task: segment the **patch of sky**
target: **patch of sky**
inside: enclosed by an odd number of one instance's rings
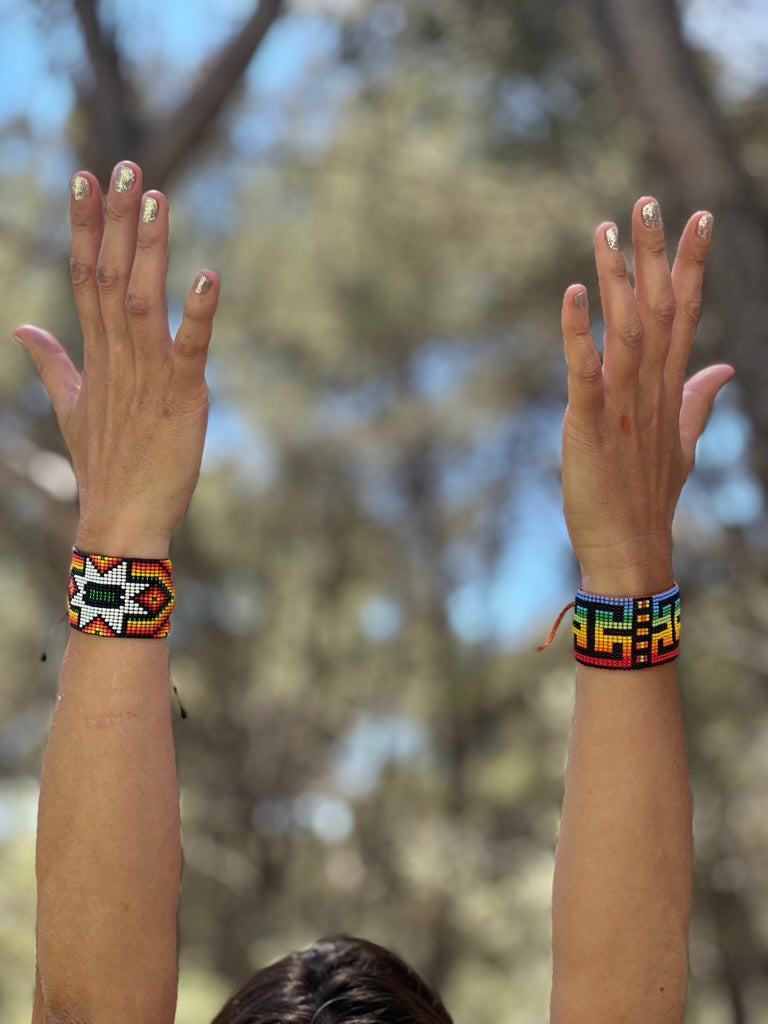
[[[418,394],[430,401],[439,401],[453,396],[467,377],[489,361],[490,356],[489,347],[480,343],[449,339],[432,339],[421,345],[412,357],[409,368],[411,382]]]
[[[383,771],[392,764],[403,764],[420,760],[429,756],[430,746],[427,732],[420,722],[408,715],[366,713],[360,716],[337,746],[332,756],[333,773],[339,787],[350,797],[364,796],[374,790]]]
[[[749,420],[735,405],[729,404],[727,396],[723,395],[713,410],[706,429],[698,443],[696,457],[696,465],[699,470],[724,469],[733,466],[744,459],[748,443],[752,432]]]
[[[715,54],[721,63],[720,88],[726,98],[735,101],[743,100],[753,93],[756,87],[768,85],[768,22],[764,0],[692,0],[680,7],[684,33],[694,46]]]
[[[285,17],[275,23],[266,37],[260,49],[257,60],[253,62],[247,73],[247,80],[260,94],[283,94],[304,84],[309,69],[332,59],[337,53],[340,43],[340,28],[336,21],[323,15],[306,13]]]
[[[365,424],[380,416],[396,401],[398,394],[395,384],[390,380],[380,377],[365,381],[353,387],[342,389],[327,389],[320,393],[312,411],[312,419],[317,429],[333,434],[346,431]]]
[[[52,55],[56,53],[56,65],[62,65],[67,57],[74,59],[79,49],[77,35],[63,23],[52,28],[40,25],[30,5],[20,5],[3,19],[3,87],[0,91],[0,119],[4,122],[20,116],[27,117],[34,134],[46,134],[61,127],[70,110],[73,98],[72,86],[65,74],[52,70]]]
[[[210,408],[206,443],[202,463],[202,471],[206,472],[223,463],[236,464],[242,482],[256,490],[263,490],[273,482],[279,470],[279,461],[277,452],[267,436],[234,405],[223,401],[213,401]]]
[[[507,76],[499,91],[494,117],[499,126],[511,134],[528,138],[544,138],[548,134],[550,118],[549,108],[550,102],[542,86],[530,76],[522,73],[515,73]]]
[[[535,637],[544,619],[558,611],[568,590],[569,568],[572,558],[556,483],[533,472],[518,475],[519,486],[509,499],[500,557],[495,564],[488,566],[470,551],[458,552],[457,562],[466,574],[464,579],[457,582],[448,599],[447,610],[452,629],[466,643],[486,643],[507,649],[517,647]]]
[[[39,796],[39,780],[25,776],[9,780],[0,785],[0,841],[19,835],[33,836],[36,830],[37,820],[37,808]]]
[[[348,803],[341,798],[321,792],[313,791],[303,793],[293,799],[273,799],[261,801],[255,806],[252,815],[252,823],[257,830],[265,834],[278,835],[287,833],[299,828],[307,829],[323,841],[329,843],[339,842],[350,834],[354,826],[354,815]]]
[[[764,499],[761,487],[751,471],[747,457],[752,431],[750,422],[738,406],[738,387],[732,384],[729,390],[719,399],[710,417],[707,427],[698,444],[695,468],[681,496],[681,510],[706,524],[714,519],[718,525],[730,527],[746,527],[755,523],[764,513]]]
[[[369,26],[374,33],[382,38],[389,39],[398,35],[405,27],[407,22],[406,15],[401,6],[390,2],[382,2],[374,6],[369,16]]]
[[[365,636],[374,641],[383,642],[390,640],[399,633],[402,626],[402,609],[398,602],[391,598],[384,595],[378,595],[363,602],[358,614],[358,620],[361,630]]]

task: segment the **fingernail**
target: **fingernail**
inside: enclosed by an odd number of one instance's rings
[[[576,308],[580,310],[584,310],[586,306],[586,291],[579,291],[574,296],[574,301]]]
[[[651,200],[643,205],[641,212],[641,217],[646,228],[653,229],[661,226],[661,217],[659,205],[655,200]]]
[[[133,187],[136,177],[135,173],[131,167],[123,164],[118,164],[115,169],[114,174],[114,188],[116,192],[123,193],[128,191]]]
[[[11,337],[19,346],[23,348],[23,343],[21,339],[16,333],[12,333]]]
[[[614,224],[606,230],[605,235],[606,241],[609,248],[617,252],[619,248],[619,238],[618,229]]]
[[[707,240],[711,237],[713,222],[713,217],[710,213],[706,212],[699,218],[696,229],[696,233],[699,238]]]
[[[156,199],[150,196],[144,196],[141,211],[141,221],[146,224],[155,221],[158,215],[158,203]]]
[[[76,201],[81,201],[89,197],[91,193],[91,187],[88,179],[80,175],[75,175],[71,182],[71,190],[73,197]]]
[[[212,286],[212,281],[204,273],[200,273],[195,280],[193,288],[195,294],[200,295],[206,294]]]

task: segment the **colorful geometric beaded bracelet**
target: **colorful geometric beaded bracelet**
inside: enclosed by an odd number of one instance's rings
[[[679,587],[675,585],[667,591],[640,598],[609,597],[578,591],[575,599],[573,629],[575,659],[583,664],[604,669],[636,669],[656,666],[675,659],[679,651],[681,602]]]
[[[169,559],[158,560],[109,556],[83,552],[74,548],[68,589],[69,599],[69,622],[72,627],[84,633],[106,637],[157,638],[166,637],[170,631],[170,617],[175,601],[171,572],[172,565]]]

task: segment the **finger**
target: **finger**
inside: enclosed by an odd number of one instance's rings
[[[711,242],[713,218],[708,211],[699,211],[690,218],[681,236],[671,276],[678,311],[673,329],[667,368],[667,373],[673,386],[682,386],[701,311],[701,300],[705,265]]]
[[[31,325],[21,325],[14,330],[13,336],[25,350],[32,360],[43,384],[49,396],[60,427],[64,424],[80,388],[81,377],[63,347],[53,335],[46,331]]]
[[[141,353],[142,365],[150,364],[170,347],[171,341],[168,325],[165,292],[167,270],[168,206],[166,198],[160,192],[150,191],[143,196],[137,234],[135,257],[126,295],[126,315],[129,329],[135,350]]]
[[[643,333],[634,293],[629,278],[623,254],[619,246],[618,228],[614,223],[606,222],[598,227],[595,237],[595,256],[603,310],[606,327],[603,360],[604,378],[608,389],[623,392],[635,388],[642,352]]]
[[[586,420],[603,406],[603,379],[601,362],[593,341],[590,324],[587,292],[582,285],[570,285],[564,295],[561,320],[565,355],[568,373],[568,406],[579,419]]]
[[[680,437],[685,466],[689,468],[693,463],[696,445],[706,425],[715,397],[724,385],[733,378],[735,371],[730,365],[718,364],[706,368],[695,374],[684,386],[680,416]]]
[[[97,179],[90,172],[80,171],[72,177],[70,189],[70,204],[71,246],[70,271],[77,311],[84,337],[84,364],[87,368],[90,361],[97,359],[104,351],[101,343],[103,327],[96,276],[96,270],[103,229],[103,202]]]
[[[633,210],[632,223],[634,254],[635,291],[643,329],[643,359],[657,374],[659,366],[664,366],[669,351],[671,335],[676,309],[660,207],[653,197],[644,197],[637,201]]]
[[[141,192],[141,170],[137,165],[127,160],[115,166],[105,204],[105,224],[97,266],[97,276],[101,313],[108,341],[119,346],[127,339],[127,330],[125,302],[129,279],[134,260],[138,219],[138,211]]]
[[[219,294],[219,279],[215,272],[205,269],[198,274],[188,295],[181,324],[175,338],[173,349],[173,383],[176,394],[181,397],[196,397],[205,382],[205,365],[212,332],[212,325]]]

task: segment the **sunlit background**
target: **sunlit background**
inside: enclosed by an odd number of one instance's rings
[[[126,1],[5,0],[0,11],[0,265],[5,346],[0,347],[0,491],[3,655],[0,691],[0,1017],[9,1024],[29,1021],[34,975],[34,833],[39,767],[66,630],[60,615],[76,510],[73,478],[44,393],[9,333],[22,320],[49,327],[77,354],[80,341],[67,279],[67,191],[70,174],[86,166],[106,181],[115,161],[131,157],[172,201],[172,256],[168,298],[173,322],[198,267],[216,266],[224,283],[210,367],[211,422],[200,484],[173,551],[178,586],[172,673],[190,717],[176,720],[185,853],[178,1024],[202,1024],[258,965],[338,929],[393,945],[439,987],[457,1022],[540,1024],[548,1012],[551,875],[573,689],[567,629],[545,654],[534,648],[578,583],[560,510],[558,447],[565,386],[558,325],[563,287],[583,280],[599,310],[590,255],[593,226],[614,218],[626,238],[630,206],[641,193],[659,198],[672,245],[690,211],[714,211],[715,239],[695,364],[722,358],[738,373],[715,410],[677,519],[677,574],[686,595],[682,678],[696,806],[696,877],[688,1020],[695,1024],[761,1024],[768,1019],[768,539],[763,502],[768,479],[768,19],[761,1],[463,0]]]

